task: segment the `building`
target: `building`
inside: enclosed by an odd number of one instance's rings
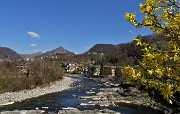
[[[122,67],[123,68],[122,66],[104,66],[102,70],[102,75],[107,76],[116,76],[116,70],[118,69],[123,73]]]

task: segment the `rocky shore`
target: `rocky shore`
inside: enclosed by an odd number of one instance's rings
[[[165,109],[164,109],[162,105],[156,101],[151,97],[149,95],[146,91],[141,90],[134,86],[130,84],[126,83],[122,84],[114,83],[116,81],[110,81],[110,79],[107,79],[104,78],[100,79],[92,79],[98,81],[103,82],[105,86],[104,88],[100,88],[98,92],[94,95],[91,95],[94,93],[93,90],[92,90],[85,92],[90,94],[87,96],[81,96],[80,99],[84,99],[84,100],[88,99],[90,101],[87,103],[82,103],[79,105],[84,106],[99,106],[103,107],[112,106],[116,106],[124,104],[128,105],[137,105],[142,106],[149,107],[155,110],[165,113],[170,113]]]
[[[79,105],[90,105],[107,106],[115,106],[122,103],[129,104],[140,105],[144,106],[153,107],[157,104],[156,103],[153,99],[148,96],[147,92],[143,92],[134,87],[123,88],[121,87],[115,87],[111,88],[101,88],[98,93],[94,94],[96,95],[91,95],[91,93],[90,92],[86,92],[90,94],[89,96],[83,96],[79,97],[82,99],[86,99],[90,100],[87,104],[83,103]],[[91,92],[93,93],[92,90]]]
[[[139,105],[143,106],[150,107],[156,110],[161,110],[158,106],[155,100],[149,97],[147,92],[139,90],[138,88],[128,84],[121,84],[121,85],[117,83],[115,84],[110,81],[102,79],[99,81],[104,83],[105,87],[98,89],[98,92],[96,91],[92,88],[92,90],[86,91],[87,96],[79,96],[80,99],[86,100],[90,101],[87,103],[83,103],[79,104],[80,107],[87,106],[100,106],[105,108],[103,109],[99,109],[87,110],[81,111],[76,108],[71,107],[63,108],[57,112],[47,112],[43,110],[35,109],[37,110],[20,110],[8,111],[0,112],[0,114],[47,114],[45,113],[52,114],[120,114],[120,112],[116,112],[112,110],[108,109],[106,109],[106,107],[111,106],[116,106],[124,104],[135,105]],[[26,99],[34,97],[38,97],[38,96],[59,91],[70,88],[70,85],[74,82],[79,80],[79,78],[73,78],[66,76],[65,76],[63,80],[59,81],[56,82],[47,87],[43,88],[38,88],[31,90],[26,90],[18,92],[1,94],[0,97],[0,105],[5,105]],[[92,79],[98,81],[100,80],[94,79]]]
[[[24,90],[17,92],[5,92],[7,93],[0,94],[0,106],[5,105],[13,104],[15,102],[19,102],[26,99],[37,97],[39,97],[39,96],[47,94],[61,91],[67,89],[69,89],[71,84],[75,81],[77,81],[77,79],[65,76],[63,79],[55,82],[46,87],[38,87],[34,89],[30,90]]]
[[[81,111],[75,108],[75,109],[66,110],[64,109],[59,111],[58,114],[122,114],[120,112],[116,112],[109,109],[105,109],[97,110],[99,109],[89,110]]]
[[[76,108],[68,108],[60,110],[58,113],[55,113],[51,112],[47,113],[43,110],[23,110],[19,111],[17,110],[13,111],[9,111],[1,112],[0,114],[122,114],[118,112],[117,112],[107,109],[103,109],[99,110],[97,109],[93,110],[89,110],[81,111]]]

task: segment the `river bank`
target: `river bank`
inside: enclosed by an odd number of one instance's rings
[[[89,110],[81,111],[76,108],[72,108],[70,107],[62,110],[58,110],[60,111],[56,113],[47,113],[43,110],[23,110],[19,111],[17,110],[13,111],[9,111],[1,112],[0,114],[121,114],[120,112],[116,112],[112,110],[107,109],[97,110],[99,109]]]
[[[154,110],[159,111],[159,113],[171,114],[175,112],[179,114],[179,109],[174,110],[172,109],[167,109],[167,107],[155,99],[149,96],[148,92],[137,87],[128,83],[121,83],[114,81],[115,80],[111,77],[108,77],[104,78],[90,78],[93,80],[101,82],[106,86],[104,87],[99,89],[99,90],[96,94],[92,95],[91,94],[92,93],[96,93],[92,90],[85,92],[90,94],[89,95],[85,96],[81,96],[78,98],[82,99],[87,100],[85,99],[91,100],[87,103],[82,103],[79,105],[84,106],[98,106],[105,107],[112,106],[131,105],[142,106],[153,109]]]
[[[159,107],[157,103],[153,98],[149,97],[148,93],[147,92],[138,90],[136,87],[130,87],[126,88],[118,87],[107,87],[103,88],[100,88],[98,92],[94,95],[90,95],[94,93],[93,90],[87,91],[86,93],[90,94],[87,96],[80,96],[80,99],[89,100],[91,100],[87,103],[82,103],[79,105],[84,106],[98,106],[103,107],[114,106],[129,105],[134,105],[148,107],[153,108],[151,109],[162,111],[161,107]]]
[[[46,95],[41,96],[36,98],[24,100],[21,102],[17,102],[12,105],[4,106],[0,109],[0,114],[35,114],[33,113],[39,114],[43,113],[52,114],[71,114],[69,113],[78,114],[97,114],[101,113],[108,114],[141,114],[147,113],[145,114],[159,114],[159,111],[152,110],[151,108],[146,107],[139,105],[132,105],[130,101],[130,103],[124,102],[124,104],[117,104],[116,100],[117,101],[119,100],[119,102],[132,100],[130,97],[133,96],[139,92],[130,87],[129,92],[119,87],[107,87],[103,85],[109,85],[107,83],[103,84],[102,81],[95,80],[99,78],[92,79],[88,78],[82,78],[78,76],[68,74],[67,77],[71,79],[71,77],[73,77],[74,83],[70,84],[70,88],[64,91]],[[137,102],[141,102],[141,97],[139,97],[139,100],[136,99]],[[123,93],[124,97],[121,96],[121,93]],[[144,104],[146,100],[147,99],[144,99]],[[105,82],[109,82],[106,79]],[[117,86],[116,84],[113,86]],[[125,97],[125,96],[129,96],[129,97]]]
[[[0,106],[12,104],[15,102],[19,102],[27,99],[41,96],[46,94],[58,92],[64,90],[69,89],[71,84],[76,81],[79,80],[71,77],[64,76],[63,79],[50,84],[49,86],[43,87],[38,87],[34,89],[28,90],[24,90],[16,92],[8,92],[1,94],[0,95]]]

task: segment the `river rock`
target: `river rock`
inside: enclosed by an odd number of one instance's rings
[[[104,107],[107,106],[115,106],[121,103],[131,104],[147,106],[151,106],[155,104],[155,102],[152,98],[148,97],[148,96],[147,92],[145,92],[138,90],[138,88],[127,85],[126,88],[118,87],[113,87],[100,88],[96,95],[90,96],[82,96],[80,97],[86,99],[90,100],[90,104],[91,104]],[[88,103],[84,105],[89,105]]]
[[[69,77],[65,77],[61,80],[57,81],[53,83],[48,86],[44,87],[39,87],[29,90],[25,90],[14,92],[8,92],[1,94],[0,95],[0,106],[12,104],[15,102],[19,102],[26,99],[37,97],[41,96],[46,94],[53,93],[67,89],[71,88],[70,85],[74,82],[79,80]]]
[[[86,91],[86,94],[94,94],[95,92],[91,90],[90,91]]]
[[[8,111],[0,112],[0,114],[42,114],[46,111],[42,110],[22,110],[20,111],[16,110],[14,111]]]
[[[122,114],[118,112],[117,112],[107,109],[103,109],[99,110],[97,109],[93,110],[89,110],[81,111],[77,109],[73,109],[71,110],[61,110],[57,113],[60,114]]]

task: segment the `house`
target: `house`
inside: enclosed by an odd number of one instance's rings
[[[122,73],[123,73],[123,67],[121,66],[103,66],[103,67],[102,69],[100,65],[90,65],[92,66],[88,66],[88,69],[86,75],[89,76],[100,76],[98,75],[107,76],[116,76],[118,74],[119,76],[119,72]]]
[[[108,76],[115,76],[115,67],[113,66],[104,66],[102,72],[103,75]]]
[[[73,63],[68,63],[68,65],[66,67],[66,72],[69,73],[74,73],[81,74],[83,72],[83,68],[81,64]]]
[[[123,73],[122,67],[123,68],[122,66],[104,66],[102,70],[102,75],[107,76],[116,76],[116,70],[118,69]]]
[[[73,73],[75,70],[75,64],[71,63],[68,63],[67,67],[66,65],[66,72],[69,73]]]

